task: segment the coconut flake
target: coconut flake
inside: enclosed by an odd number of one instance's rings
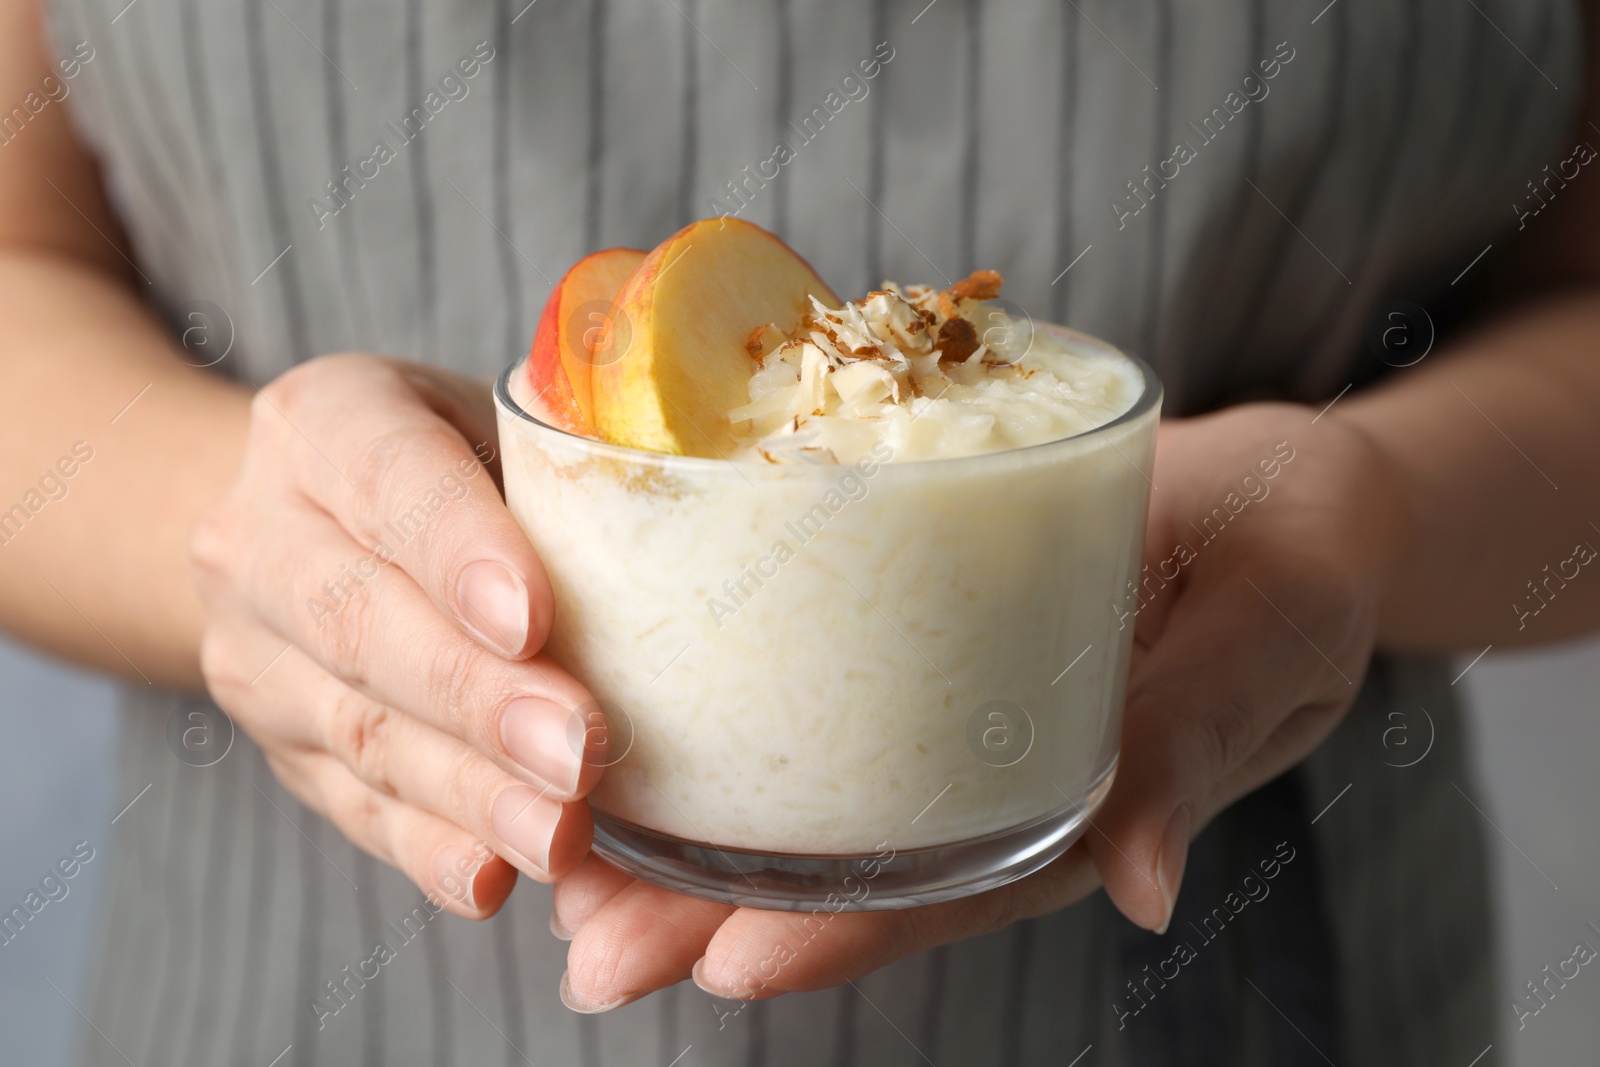
[[[1040,363],[1031,324],[984,302],[998,294],[1002,280],[997,273],[979,271],[945,289],[890,283],[834,309],[812,296],[798,325],[787,337],[768,323],[751,333],[748,348],[761,353],[748,387],[749,402],[728,413],[742,451],[773,463],[855,462],[883,442],[895,450],[896,458],[965,454],[1009,448],[1079,432],[1123,411],[1137,385],[1120,372],[1107,375],[1103,365],[1093,367],[1052,339],[1039,345],[1050,354]]]

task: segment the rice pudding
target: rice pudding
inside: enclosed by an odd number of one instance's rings
[[[746,340],[751,363],[746,400],[727,412],[733,446],[719,457],[662,454],[577,436],[544,424],[528,375],[510,370],[499,388],[501,450],[508,504],[544,560],[557,602],[549,653],[589,686],[628,744],[590,798],[598,819],[688,842],[765,856],[843,857],[933,849],[1059,821],[1076,827],[1103,795],[1114,767],[1132,627],[1121,628],[1116,608],[1139,568],[1160,392],[1146,368],[1097,340],[1015,316],[985,301],[999,283],[978,275],[947,290],[893,286],[835,308],[817,298],[793,330],[759,325]]]

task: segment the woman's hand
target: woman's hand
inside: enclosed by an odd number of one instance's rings
[[[688,977],[718,997],[750,999],[841,984],[909,954],[1061,908],[1103,884],[1120,910],[1141,926],[1162,932],[1170,919],[1191,837],[1222,808],[1300,761],[1326,736],[1353,701],[1371,651],[1381,594],[1405,534],[1407,510],[1399,481],[1378,449],[1357,431],[1302,407],[1277,404],[1247,406],[1163,425],[1158,447],[1144,576],[1121,610],[1137,635],[1117,781],[1088,834],[1062,858],[1029,878],[966,900],[895,912],[840,913],[803,929],[800,914],[743,909],[684,897],[638,882],[591,856],[556,889],[552,929],[573,939],[561,995],[577,1011],[606,1010]]]
[[[231,488],[197,524],[190,547],[195,581],[208,614],[201,664],[214,700],[261,746],[272,769],[290,791],[368,852],[394,865],[455,913],[479,919],[495,913],[510,892],[518,870],[542,882],[567,874],[587,851],[592,829],[584,797],[599,776],[599,760],[585,760],[577,714],[592,698],[574,679],[537,654],[553,616],[550,588],[540,561],[506,508],[483,461],[493,462],[494,418],[487,389],[439,370],[370,356],[341,354],[303,364],[264,388],[254,400],[244,461]]]

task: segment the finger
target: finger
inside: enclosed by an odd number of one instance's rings
[[[400,711],[381,704],[343,684],[298,650],[290,647],[241,696],[228,702],[238,708],[247,699],[246,724],[259,741],[265,733],[275,744],[328,753],[344,764],[365,785],[462,828],[535,880],[548,882],[566,875],[587,853],[593,829],[586,804],[564,802],[511,776],[472,747]],[[273,638],[263,630],[252,639],[240,636],[263,657]]]
[[[275,435],[293,461],[297,483],[309,499],[333,516],[366,551],[398,562],[439,609],[497,654],[516,659],[543,646],[553,613],[549,580],[531,544],[513,519],[479,456],[492,456],[493,441],[453,394],[459,390],[439,385],[439,372],[363,354],[318,359],[281,377],[258,395],[256,423]],[[467,422],[466,430],[487,436],[470,442],[452,418]]]
[[[976,896],[906,910],[867,912],[832,912],[823,906],[801,914],[741,908],[718,928],[693,974],[697,985],[714,995],[732,999],[762,999],[785,993],[829,988],[860,977],[907,956],[947,943],[998,930],[1013,922],[1057,910],[1084,897],[1099,885],[1096,872],[1081,844],[1034,875]]]
[[[1295,709],[1320,703],[1317,698],[1331,680],[1345,688],[1303,631],[1287,621],[1256,587],[1234,572],[1224,588],[1197,589],[1174,608],[1161,638],[1144,659],[1130,682],[1116,783],[1087,840],[1110,898],[1134,923],[1164,933],[1177,898],[1191,837],[1222,806],[1287,768],[1292,761],[1263,747]],[[1331,729],[1341,705],[1332,704],[1316,723],[1319,737]],[[1281,757],[1274,767],[1258,757],[1267,750]]]
[[[578,865],[573,871],[555,885],[550,923],[553,935],[567,942],[610,900],[634,881],[633,877],[618,869],[591,852]]]
[[[636,880],[616,894],[577,932],[568,950],[568,969],[561,982],[561,999],[574,1011],[591,1013],[610,1010],[687,978],[718,927],[735,909],[731,906],[679,895]]]
[[[568,994],[588,1011],[621,1005],[690,976],[703,990],[726,999],[762,999],[786,992],[828,988],[860,976],[905,956],[944,943],[997,929],[1015,920],[1047,913],[1081,898],[1098,885],[1093,866],[1081,845],[1034,875],[989,892],[961,900],[898,911],[836,912],[823,905],[798,913],[738,908],[685,897],[642,883],[630,883],[584,921],[569,950]]]
[[[476,380],[441,371],[430,365],[401,361],[391,364],[433,410],[459,431],[469,442],[480,460],[491,469],[498,468],[498,455],[494,447],[497,419],[492,380]]]
[[[375,788],[390,787],[399,799],[429,811],[473,833],[532,879],[548,883],[566,876],[589,851],[593,826],[587,804],[549,798],[547,788],[537,789],[515,779],[468,746],[407,716],[346,689],[350,696],[336,714],[358,717],[356,726],[334,721],[329,751]]]
[[[369,788],[333,757],[313,752],[267,751],[268,764],[287,790],[308,807],[321,813],[355,845],[403,872],[438,905],[462,918],[483,919],[496,913],[514,888],[516,871],[466,831],[442,819]]]
[[[409,575],[394,568],[377,568],[332,603],[322,597],[323,575],[339,574],[359,548],[324,515],[281,516],[283,535],[264,547],[256,561],[236,577],[241,589],[240,611],[253,610],[286,641],[307,651],[328,671],[385,706],[398,708],[482,751],[509,772],[552,789],[555,798],[572,799],[585,795],[597,782],[603,768],[604,731],[594,727],[600,715],[588,691],[563,670],[541,657],[513,662],[486,651],[442,617]]]

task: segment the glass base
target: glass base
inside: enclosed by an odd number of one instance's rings
[[[900,909],[941,902],[980,893],[1032,874],[1063,854],[1082,834],[1109,791],[1116,771],[1114,761],[1090,788],[1081,803],[1057,811],[1023,825],[965,841],[915,849],[854,854],[806,855],[765,854],[689,841],[643,828],[597,811],[593,812],[595,852],[613,865],[639,879],[685,895],[752,908],[789,911],[867,911]]]

